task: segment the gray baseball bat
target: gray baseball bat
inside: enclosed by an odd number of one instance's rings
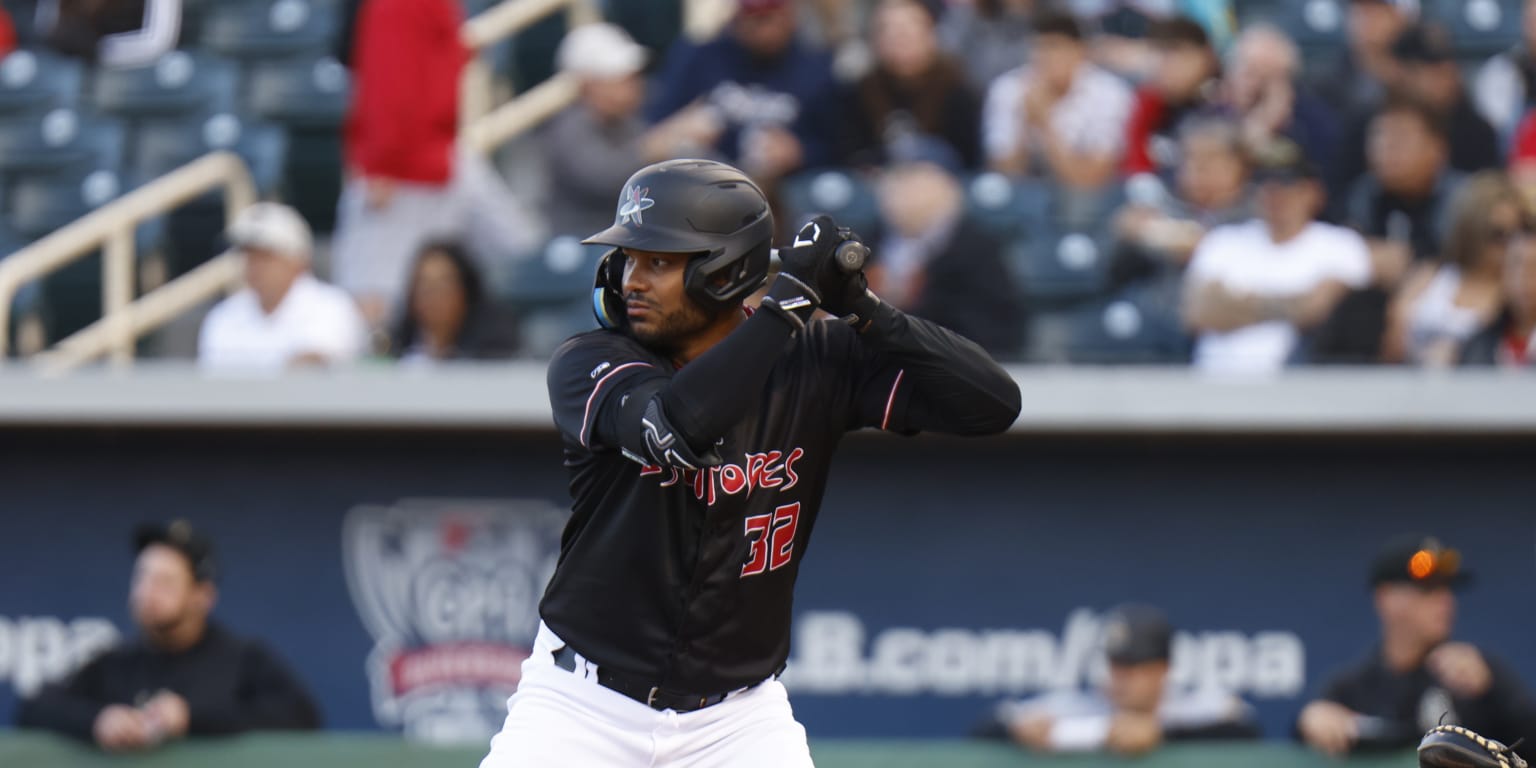
[[[864,243],[854,240],[848,240],[838,245],[834,253],[834,259],[840,270],[846,273],[851,274],[863,270],[871,251]],[[774,269],[780,268],[780,258],[778,249],[771,249],[770,254],[770,260]]]

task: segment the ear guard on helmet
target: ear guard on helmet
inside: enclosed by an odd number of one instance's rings
[[[603,255],[597,266],[592,301],[595,318],[602,328],[616,330],[624,328],[627,324],[625,303],[622,291],[625,258],[620,249],[614,248]]]

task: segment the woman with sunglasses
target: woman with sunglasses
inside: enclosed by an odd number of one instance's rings
[[[1499,316],[1503,308],[1503,271],[1511,245],[1532,230],[1530,218],[1524,210],[1519,193],[1504,173],[1491,171],[1477,174],[1460,189],[1453,203],[1450,223],[1438,262],[1423,265],[1409,277],[1392,302],[1384,348],[1385,360],[1429,367],[1451,367],[1462,358],[1462,347]]]

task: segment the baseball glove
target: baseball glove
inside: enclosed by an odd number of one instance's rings
[[[1418,748],[1419,764],[1420,768],[1527,768],[1527,762],[1502,743],[1484,737],[1466,728],[1452,725],[1441,725],[1427,732],[1422,739]]]

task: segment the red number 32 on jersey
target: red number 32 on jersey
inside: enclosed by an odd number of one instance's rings
[[[745,532],[750,544],[750,555],[741,572],[743,578],[778,569],[791,562],[801,504],[796,502],[776,508],[772,514],[756,515],[745,518]]]

